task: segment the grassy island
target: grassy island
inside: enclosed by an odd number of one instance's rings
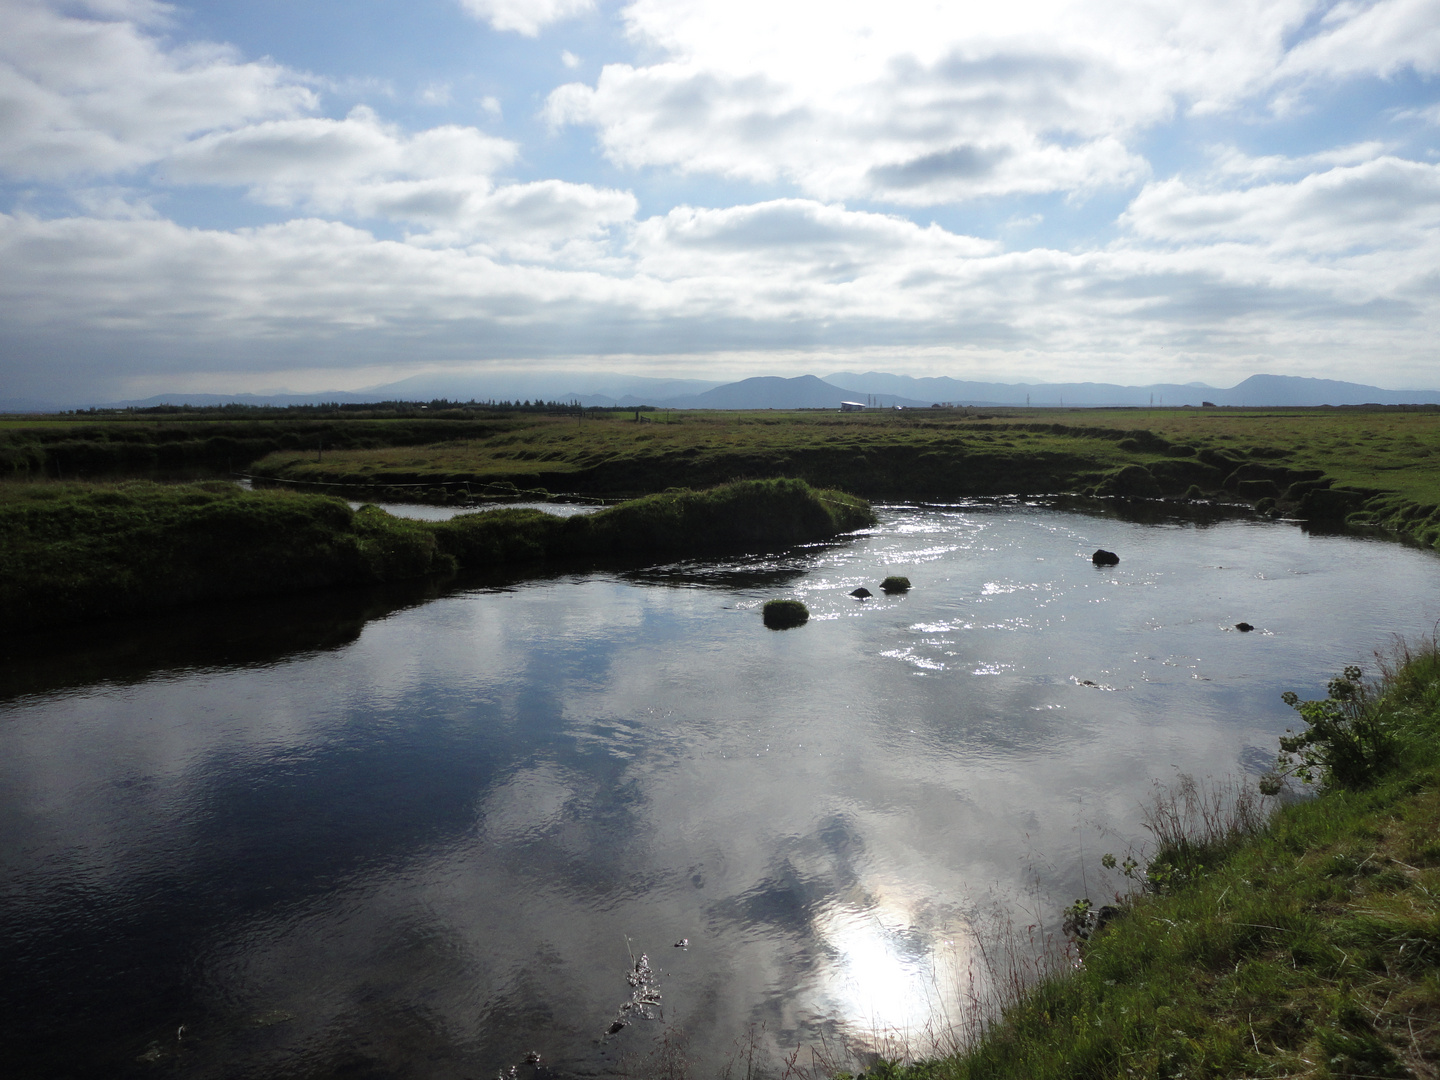
[[[1232,814],[1227,826],[1201,835],[1161,824],[1161,844],[1146,867],[1125,866],[1145,887],[1109,911],[1101,929],[1082,901],[1071,910],[1072,924],[1081,926],[1080,963],[1013,997],[981,1037],[963,1053],[909,1064],[882,1063],[869,1074],[891,1080],[1254,1077],[1431,1077],[1440,1069],[1440,655],[1433,641],[1420,651],[1406,651],[1368,688],[1350,671],[1332,683],[1330,701],[1297,703],[1306,722],[1299,736],[1281,741],[1322,786],[1317,797],[1286,806],[1270,818]]]
[[[398,519],[373,506],[353,510],[340,498],[289,491],[245,491],[221,481],[166,486],[142,481],[110,485],[65,483],[9,485],[0,490],[0,604],[7,613],[5,633],[171,608],[207,600],[286,593],[329,586],[389,581],[557,558],[581,559],[697,555],[740,550],[771,550],[830,537],[874,523],[868,502],[792,480],[739,481],[704,491],[677,490],[637,499],[591,515],[563,518],[534,510],[500,509],[433,522]]]

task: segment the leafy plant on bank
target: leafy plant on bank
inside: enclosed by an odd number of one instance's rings
[[[1306,784],[1319,784],[1325,787],[1361,788],[1373,782],[1394,763],[1397,746],[1397,733],[1390,710],[1380,708],[1375,691],[1362,680],[1363,670],[1353,664],[1327,683],[1328,698],[1302,701],[1294,691],[1285,691],[1283,701],[1300,714],[1305,727],[1297,732],[1290,728],[1279,740],[1280,752],[1274,770],[1261,781],[1266,792],[1276,794],[1291,775]]]

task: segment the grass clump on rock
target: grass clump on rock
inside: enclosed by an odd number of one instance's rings
[[[768,601],[763,605],[762,614],[764,624],[769,628],[778,630],[797,627],[806,623],[809,617],[808,608],[800,601],[776,599]]]
[[[882,591],[888,594],[907,592],[912,586],[908,577],[892,575],[885,578],[880,585]]]

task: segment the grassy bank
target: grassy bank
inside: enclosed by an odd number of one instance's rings
[[[10,485],[0,488],[0,605],[8,613],[4,633],[177,607],[206,600],[287,593],[330,586],[398,580],[554,558],[680,556],[739,550],[770,550],[836,535],[874,522],[868,503],[838,492],[817,490],[797,480],[739,482],[705,491],[680,490],[631,501],[593,515],[568,518],[515,509],[464,515],[443,523],[397,519],[372,506],[355,511],[337,498],[292,492],[245,492],[225,482],[174,485],[134,482],[115,485],[69,483]]]
[[[1158,815],[1160,846],[1148,869],[1149,889],[1121,905],[1117,915],[1082,944],[1079,969],[1054,975],[1009,1003],[983,1037],[964,1053],[905,1066],[881,1065],[875,1073],[895,1079],[961,1078],[1434,1077],[1440,1070],[1440,658],[1433,644],[1393,664],[1374,693],[1356,693],[1354,680],[1337,679],[1338,699],[1310,704],[1300,731],[1314,740],[1295,748],[1325,785],[1318,797],[1285,807],[1267,823],[1241,814],[1237,827],[1195,835],[1171,809]]]
[[[287,481],[341,484],[360,489],[483,495],[513,488],[595,494],[652,490],[677,482],[719,483],[734,477],[788,475],[878,498],[931,499],[982,495],[1078,493],[1135,498],[1205,497],[1248,503],[1262,509],[1329,523],[1381,526],[1433,547],[1440,539],[1440,414],[1395,408],[1368,410],[925,410],[871,414],[783,413],[686,413],[679,422],[612,420],[580,423],[538,417],[486,438],[423,445],[346,450],[331,454],[275,453],[256,462],[255,472]]]
[[[935,409],[842,414],[823,412],[540,413],[448,409],[383,416],[239,415],[230,419],[137,415],[122,419],[75,417],[0,421],[0,476],[74,479],[122,475],[195,475],[248,471],[290,483],[339,485],[374,499],[475,500],[528,489],[625,498],[678,486],[711,486],[739,478],[794,477],[876,498],[935,499],[981,495],[1081,493],[1136,498],[1199,496],[1240,502],[1316,521],[1386,528],[1432,547],[1440,542],[1440,412],[1429,408],[1368,407],[1337,409]]]

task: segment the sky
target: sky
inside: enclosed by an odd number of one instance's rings
[[[0,398],[92,403],[157,393],[352,390],[426,373],[614,372],[713,379],[873,370],[993,381],[1236,382],[1258,372],[1351,380],[1391,388],[1440,388],[1440,0],[1011,0],[1007,3],[738,0],[230,0],[0,0]]]

